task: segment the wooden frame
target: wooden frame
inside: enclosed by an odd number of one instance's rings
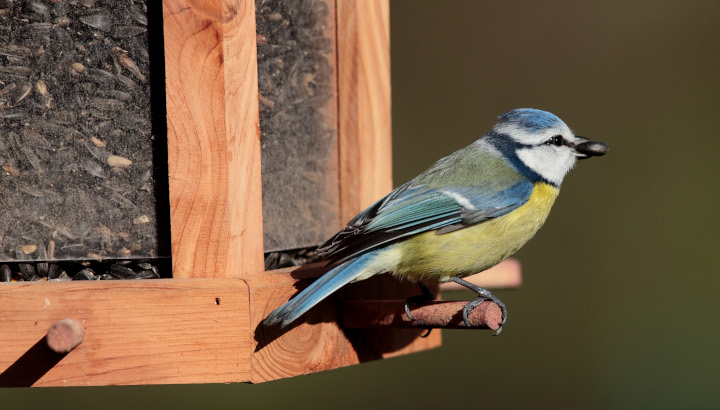
[[[333,300],[325,301],[325,309],[314,309],[306,322],[282,332],[257,326],[266,314],[323,271],[318,267],[264,272],[257,86],[254,0],[163,0],[164,19],[173,279],[142,281],[96,281],[80,283],[17,283],[0,285],[0,302],[5,312],[0,337],[4,347],[0,352],[0,385],[33,386],[244,382],[258,382],[334,368],[440,346],[440,331],[422,340],[418,329],[353,331],[339,329]],[[387,0],[337,0],[338,99],[341,214],[345,221],[391,189],[390,81],[389,60],[389,5]],[[48,351],[44,344],[45,333],[55,321],[65,318],[79,319],[87,329],[84,342],[64,357]],[[390,278],[377,278],[347,288],[338,297],[367,298],[403,298],[416,291],[410,284],[398,284]],[[511,267],[508,271],[511,276],[520,271]]]

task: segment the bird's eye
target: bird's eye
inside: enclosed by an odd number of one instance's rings
[[[564,140],[562,136],[560,135],[556,135],[549,139],[546,143],[552,145],[558,146],[562,146],[564,144]]]

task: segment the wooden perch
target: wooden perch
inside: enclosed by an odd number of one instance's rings
[[[469,302],[461,301],[431,301],[411,308],[410,313],[414,319],[409,318],[405,311],[405,302],[392,300],[353,300],[344,302],[341,308],[341,316],[340,321],[342,327],[359,329],[384,327],[397,328],[431,328],[454,329],[488,329],[497,330],[500,326],[502,315],[500,307],[495,303],[487,301],[482,303],[468,315],[469,327],[463,322],[462,309]]]
[[[75,319],[63,319],[54,323],[48,331],[46,338],[48,347],[56,353],[65,354],[71,351],[81,343],[85,335],[85,329],[81,322]]]

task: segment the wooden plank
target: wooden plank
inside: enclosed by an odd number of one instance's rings
[[[388,275],[372,278],[363,282],[347,286],[311,310],[301,319],[282,330],[277,327],[267,328],[259,324],[269,312],[286,301],[307,285],[323,270],[316,268],[301,268],[274,271],[248,281],[252,307],[251,322],[255,332],[251,379],[254,383],[317,372],[379,359],[392,357],[425,350],[439,346],[441,342],[441,332],[434,332],[427,338],[419,338],[425,330],[409,329],[341,329],[338,325],[338,310],[344,299],[368,299],[377,298],[403,300],[408,296],[420,292],[413,284],[399,282]]]
[[[0,330],[0,386],[123,385],[141,384],[259,382],[315,372],[430,349],[440,345],[442,332],[434,331],[427,339],[419,338],[421,331],[413,329],[374,329],[354,330],[342,329],[337,326],[338,312],[345,300],[370,299],[401,300],[420,292],[414,284],[398,282],[387,274],[348,286],[313,310],[286,331],[258,326],[266,315],[325,272],[321,263],[312,266],[257,273],[238,279],[186,279],[127,281],[35,282],[0,284],[0,305],[3,309],[3,325]],[[54,322],[66,318],[81,320],[87,330],[83,342],[65,356],[50,352],[43,337]]]
[[[341,193],[341,216],[344,223],[392,189],[392,164],[390,72],[389,5],[388,0],[337,0],[338,96],[340,181]]]
[[[465,278],[465,280],[478,286],[488,289],[506,289],[517,288],[521,286],[522,282],[521,263],[516,259],[510,258],[503,261],[497,265],[487,270]],[[440,291],[466,290],[467,288],[454,282],[447,282],[440,286]]]
[[[169,176],[173,270],[174,278],[205,276],[212,277],[234,277],[263,270],[261,187],[257,89],[257,72],[254,0],[163,0],[165,47]]]
[[[3,324],[0,328],[0,386],[124,385],[139,384],[200,383],[248,381],[250,373],[251,332],[249,320],[249,292],[245,282],[231,279],[176,279],[172,280],[66,282],[62,283],[16,283],[0,285],[0,304],[3,310]],[[45,334],[55,321],[72,317],[84,323],[86,333],[83,342],[64,357],[48,350],[44,340]]]

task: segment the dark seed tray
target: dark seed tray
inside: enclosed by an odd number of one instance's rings
[[[0,264],[0,282],[31,281],[57,281],[82,280],[146,279],[169,278],[171,269],[169,257],[161,259],[137,260],[58,261],[47,262],[31,261]]]
[[[45,281],[81,280],[136,279],[171,278],[171,265],[169,257],[159,259],[139,260],[47,261],[24,260],[19,262],[0,264],[0,282],[23,281]],[[320,259],[315,253],[315,247],[265,253],[265,269],[270,270],[303,265],[316,262]]]
[[[290,250],[265,253],[265,269],[270,270],[303,265],[319,261],[320,259],[315,252],[316,247],[315,247]]]

